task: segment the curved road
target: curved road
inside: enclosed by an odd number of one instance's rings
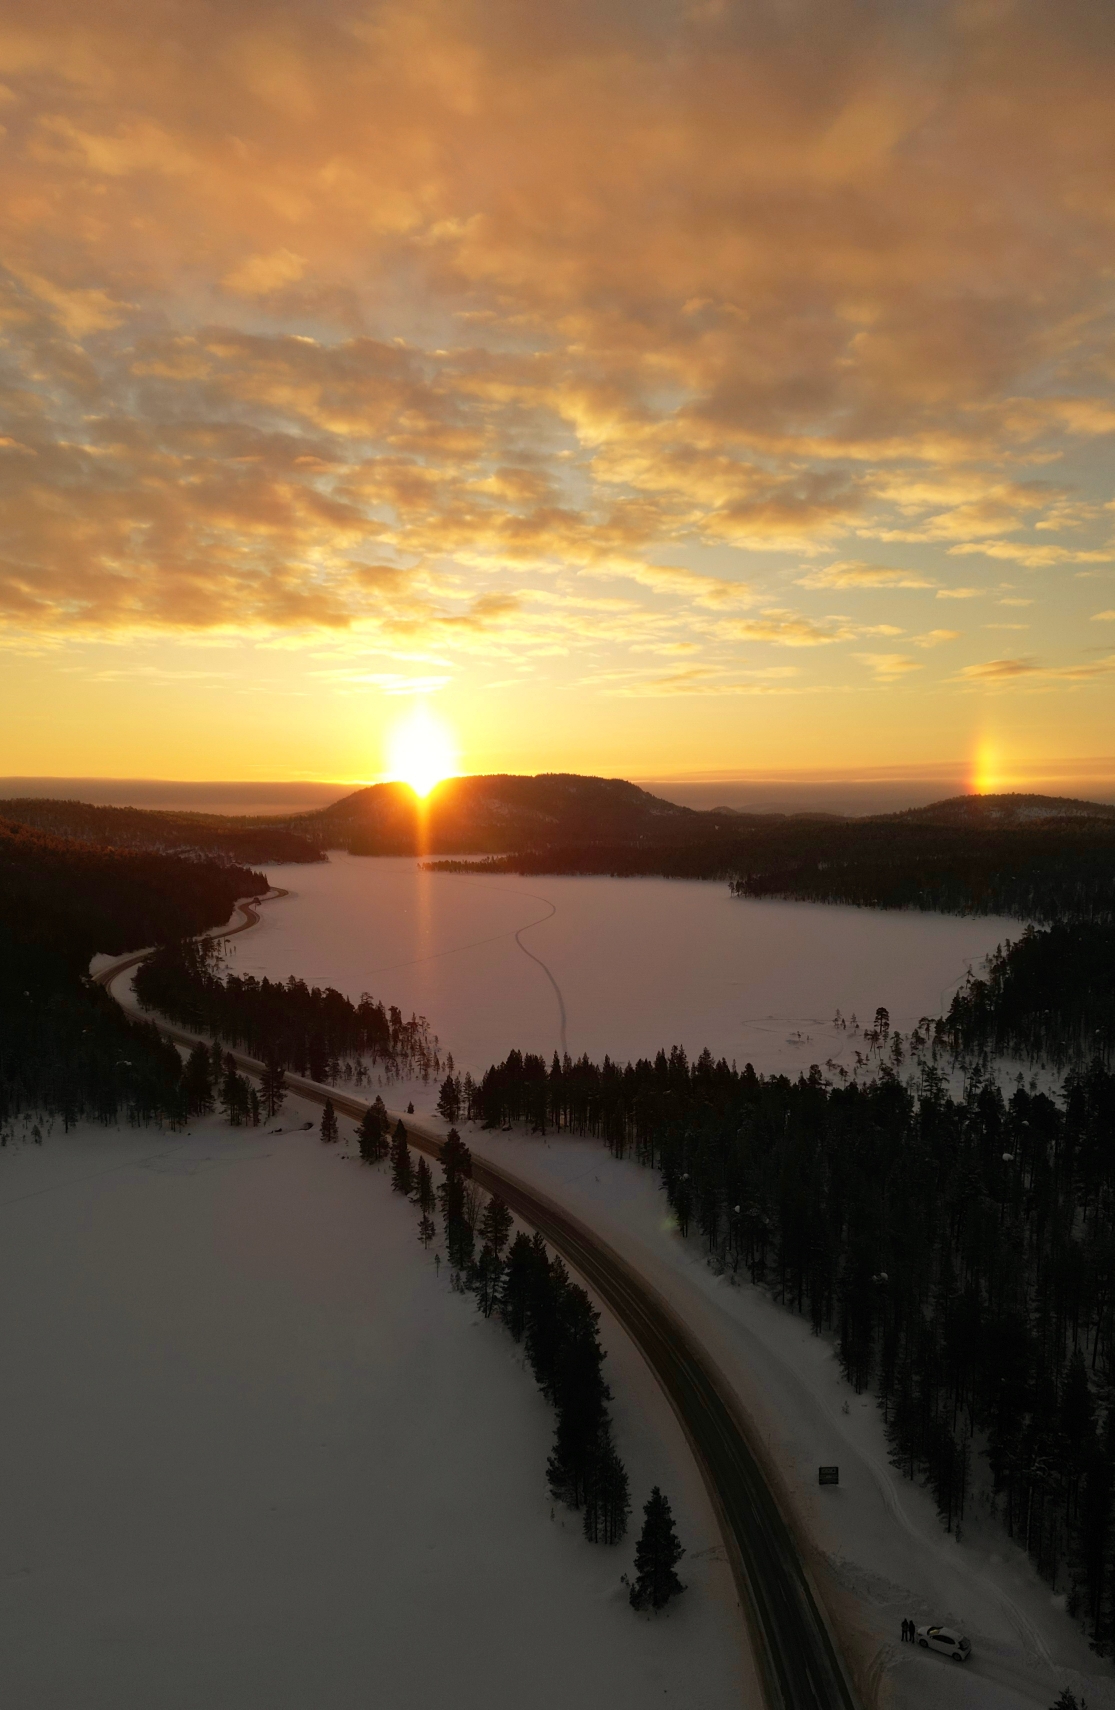
[[[515,1213],[538,1230],[562,1254],[618,1318],[642,1352],[678,1416],[700,1468],[723,1531],[750,1634],[768,1710],[858,1710],[858,1703],[790,1526],[771,1491],[751,1444],[749,1430],[731,1387],[682,1319],[603,1239],[535,1188],[488,1161],[473,1157],[473,1177],[482,1188],[500,1194]],[[370,1102],[290,1074],[286,1084],[292,1093],[321,1104],[330,1097],[337,1111],[359,1120]],[[410,1117],[403,1118],[411,1145],[437,1158],[442,1138]],[[100,972],[95,978],[107,987],[149,953],[144,951]],[[198,1036],[159,1020],[160,1031],[179,1044],[194,1044]],[[263,1065],[240,1052],[231,1053],[239,1067],[258,1076]],[[241,903],[244,922],[230,931],[242,931],[259,919],[251,906]]]

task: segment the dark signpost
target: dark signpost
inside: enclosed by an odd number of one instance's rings
[[[819,1466],[818,1471],[818,1485],[839,1485],[839,1466]]]

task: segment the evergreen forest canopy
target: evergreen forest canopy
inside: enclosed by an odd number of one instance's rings
[[[953,1099],[930,1067],[914,1091],[885,1069],[867,1085],[827,1086],[818,1069],[797,1080],[736,1070],[704,1053],[692,1064],[676,1049],[628,1066],[512,1055],[463,1092],[469,1117],[495,1128],[510,1123],[593,1138],[659,1172],[681,1233],[699,1238],[716,1269],[767,1286],[783,1304],[834,1336],[843,1370],[857,1391],[873,1390],[882,1407],[895,1465],[929,1483],[948,1528],[961,1524],[982,1464],[1006,1526],[1108,1654],[1115,1648],[1115,1293],[1115,1078],[1100,1066],[1068,1076],[1062,1102],[1019,1088],[1008,1100],[990,1084]]]
[[[958,1055],[979,1052],[988,1060],[1003,1056],[1060,1067],[1097,1060],[1110,1067],[1115,1050],[1115,923],[1056,922],[1041,931],[1029,928],[1016,940],[990,956],[985,977],[972,975],[953,999],[948,1014],[937,1030],[938,1037]]]
[[[194,1031],[206,1031],[262,1061],[324,1083],[351,1077],[363,1082],[365,1060],[389,1078],[405,1076],[427,1080],[443,1068],[437,1042],[424,1018],[405,1019],[395,1006],[386,1007],[365,993],[357,1005],[333,988],[311,988],[293,976],[285,982],[221,972],[221,954],[215,942],[183,940],[160,948],[137,969],[134,988],[140,1004]]]
[[[107,851],[0,821],[0,1134],[21,1111],[114,1122],[123,1114],[137,1120],[178,1116],[180,1063],[177,1052],[150,1026],[129,1022],[118,1005],[86,977],[89,962],[96,952],[116,953],[202,931],[226,921],[237,898],[267,891],[267,877],[246,868],[157,855]]]

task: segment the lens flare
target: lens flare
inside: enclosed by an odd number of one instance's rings
[[[408,783],[418,797],[424,798],[441,779],[454,774],[457,768],[457,751],[450,732],[424,708],[419,708],[393,730],[388,743],[388,771],[391,778]]]

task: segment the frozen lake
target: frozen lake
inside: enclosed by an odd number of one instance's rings
[[[831,1026],[835,1011],[866,1024],[882,1004],[903,1034],[922,1016],[939,1014],[971,967],[1022,927],[1018,921],[734,899],[724,884],[641,878],[476,876],[424,873],[412,858],[363,858],[334,853],[327,865],[270,868],[271,879],[291,895],[263,909],[260,926],[229,943],[231,966],[238,971],[333,985],[355,999],[362,991],[427,1018],[460,1067],[479,1072],[514,1048],[550,1055],[555,1049],[628,1060],[677,1043],[693,1055],[703,1048],[763,1071],[794,1070],[831,1058],[851,1065],[854,1047],[848,1034]]]

